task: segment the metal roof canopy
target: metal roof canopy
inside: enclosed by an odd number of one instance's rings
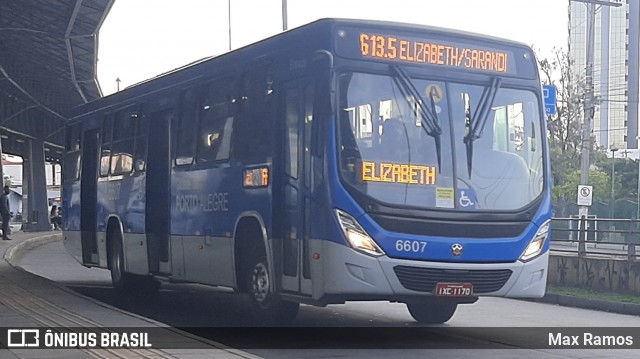
[[[64,142],[64,126],[67,112],[75,106],[101,97],[102,93],[96,78],[98,39],[97,33],[115,0],[0,0],[0,131],[3,152],[18,155],[23,155],[25,138],[39,138],[45,141],[46,161],[61,161]]]

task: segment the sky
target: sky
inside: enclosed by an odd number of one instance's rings
[[[236,49],[282,32],[282,0],[116,0],[99,33],[98,77],[103,93],[107,95],[117,91],[116,78],[120,79],[121,89],[208,56],[220,55],[229,51],[229,13],[231,26],[231,48]],[[287,20],[289,29],[326,17],[384,20],[443,27],[485,34],[517,41],[533,46],[539,57],[549,57],[554,47],[566,49],[568,33],[568,0],[313,0],[287,0]]]

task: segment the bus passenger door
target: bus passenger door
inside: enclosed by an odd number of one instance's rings
[[[309,211],[311,203],[310,189],[311,185],[311,162],[310,151],[311,125],[313,110],[313,81],[311,77],[291,82],[285,86],[285,138],[283,158],[285,171],[284,176],[284,216],[283,220],[284,228],[282,250],[282,290],[311,295],[312,291],[310,271],[309,240]]]
[[[151,118],[149,129],[146,182],[145,225],[145,231],[147,238],[147,246],[149,265],[149,271],[156,274],[163,273],[170,273],[169,258],[170,214],[170,140],[169,127],[173,117],[173,109],[150,114]]]
[[[83,264],[99,264],[97,240],[97,205],[98,207],[97,194],[98,164],[99,151],[98,144],[100,136],[98,129],[85,131],[84,135],[82,149],[82,156],[80,201],[82,205],[80,215],[80,219],[82,250]]]

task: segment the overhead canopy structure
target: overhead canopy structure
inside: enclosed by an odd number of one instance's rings
[[[0,135],[2,139],[2,152],[23,156],[26,150],[24,143],[31,138],[44,142],[46,161],[61,161],[64,142],[64,124],[66,115],[71,108],[103,96],[96,78],[98,40],[97,33],[115,0],[0,0]]]
[[[23,230],[35,231],[51,229],[48,216],[45,162],[62,162],[65,136],[64,127],[68,111],[75,106],[101,97],[101,91],[96,79],[96,72],[98,41],[97,33],[115,0],[0,0],[0,136],[1,152],[22,156],[23,197],[22,218]],[[0,180],[4,178],[0,165]]]

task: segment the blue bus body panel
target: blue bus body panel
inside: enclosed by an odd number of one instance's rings
[[[80,231],[80,215],[81,211],[80,194],[80,182],[64,181],[62,187],[62,191],[63,227],[67,231]]]
[[[473,233],[469,233],[469,237],[432,237],[408,234],[400,234],[387,231],[377,225],[371,217],[365,214],[357,219],[364,228],[377,242],[389,257],[395,258],[432,261],[488,263],[493,262],[497,263],[514,262],[518,260],[530,242],[534,237],[541,225],[551,218],[551,207],[550,194],[544,192],[545,197],[538,211],[524,232],[517,236],[511,237],[501,237],[500,233],[496,233],[494,238],[474,238]],[[424,252],[399,251],[395,245],[398,240],[427,242]],[[462,253],[456,256],[452,255],[452,245],[457,243],[462,245],[464,249]],[[542,253],[546,252],[549,248],[551,232],[549,234]]]
[[[102,232],[106,231],[108,220],[111,216],[115,216],[119,218],[122,223],[123,231],[129,233],[144,233],[144,205],[142,201],[144,200],[144,175],[138,176],[131,176],[127,175],[120,179],[107,180],[107,177],[97,183],[97,206],[96,211],[98,232]]]
[[[171,188],[167,188],[167,195],[171,196],[171,234],[179,236],[195,236],[228,237],[233,235],[237,219],[244,213],[251,212],[267,224],[271,222],[271,192],[270,187],[247,189],[242,188],[242,166],[229,166],[225,164],[216,168],[182,169],[173,171]],[[97,228],[99,232],[105,231],[110,216],[117,216],[122,224],[124,233],[145,233],[145,175],[138,176],[126,176],[121,179],[98,182],[98,193]],[[66,219],[75,224],[67,230],[79,230],[79,207],[71,206],[71,215]]]
[[[202,235],[216,237],[231,237],[234,233],[237,219],[243,215],[259,216],[267,225],[271,223],[271,187],[244,189],[242,172],[245,166],[238,165],[232,166],[225,164],[218,167],[186,170],[175,170],[172,179],[171,222],[172,234],[182,236],[197,236]],[[265,228],[269,233],[271,228]],[[255,165],[246,165],[251,167]]]

